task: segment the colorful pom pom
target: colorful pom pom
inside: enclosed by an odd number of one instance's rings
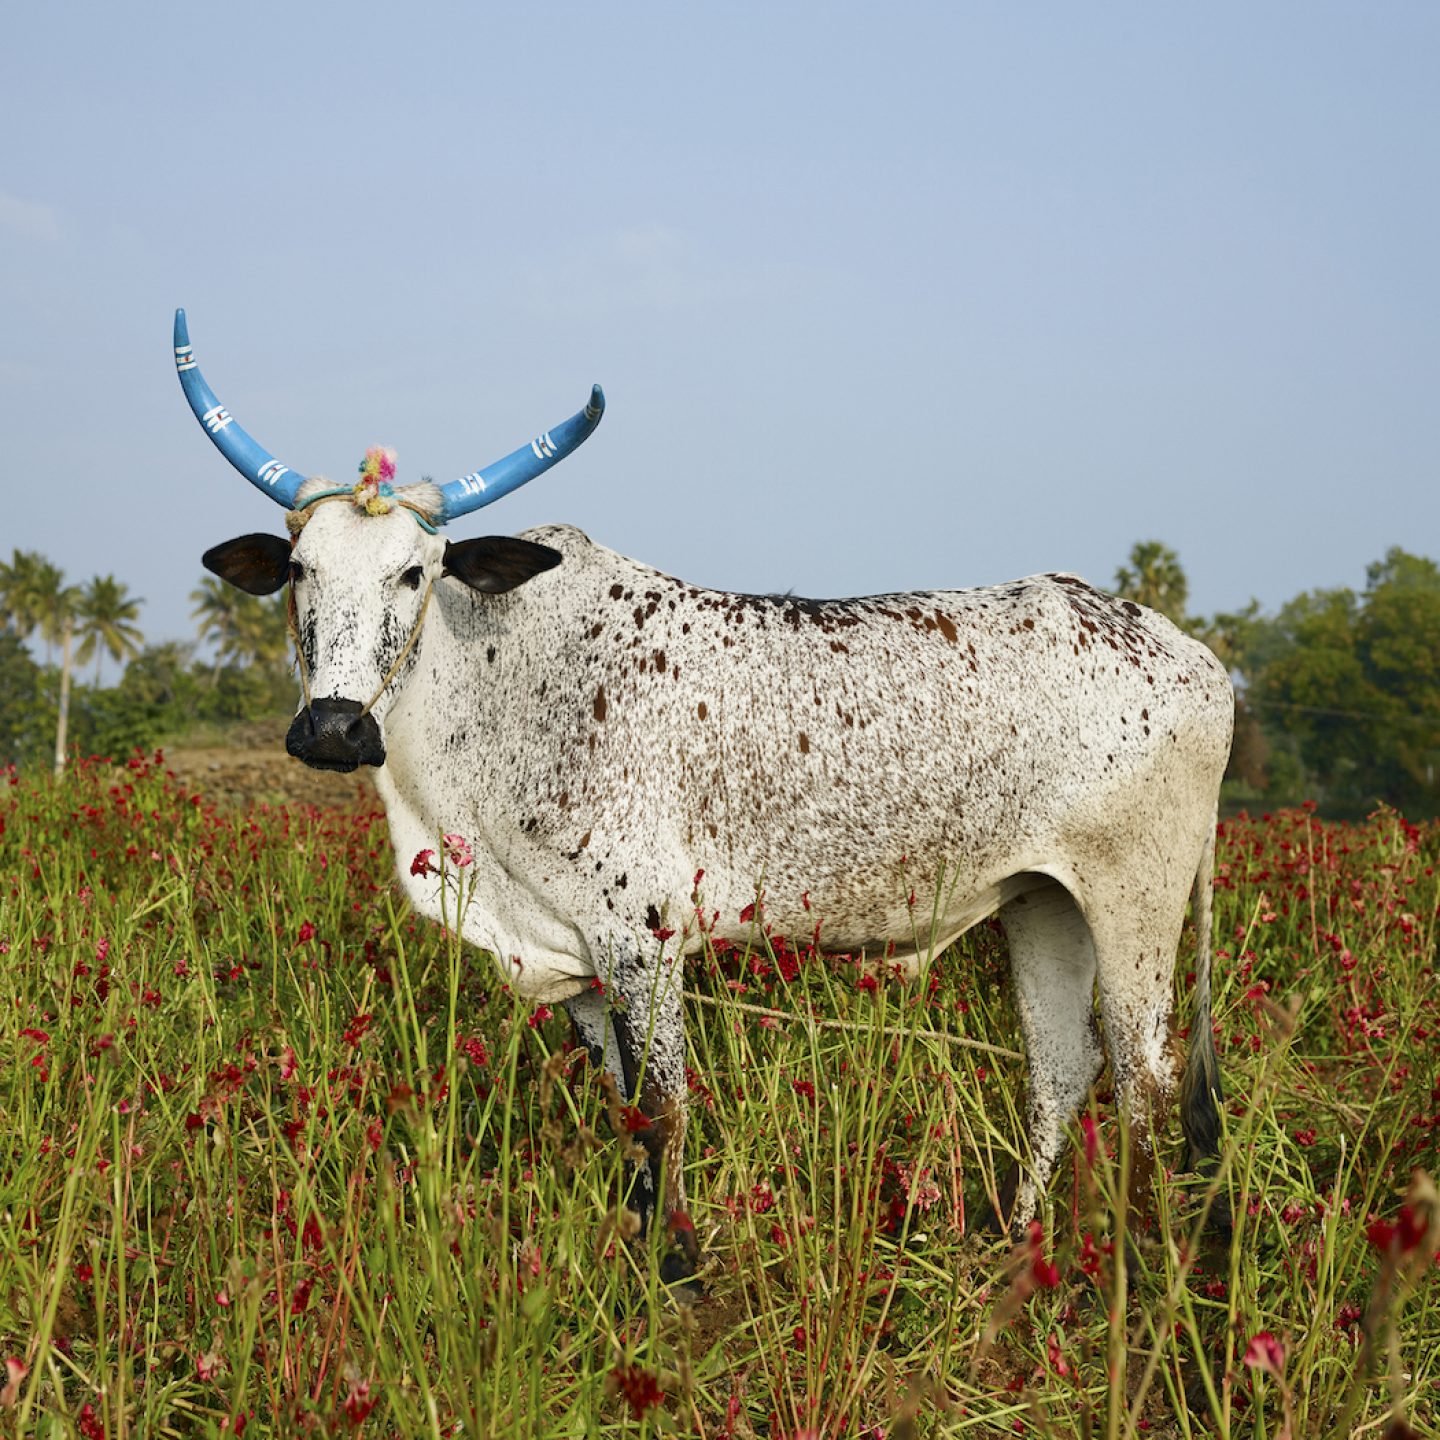
[[[376,446],[368,449],[358,469],[363,480],[372,480],[377,483],[393,481],[396,471],[396,456],[394,450]]]
[[[380,447],[370,447],[359,467],[360,479],[353,488],[354,503],[370,515],[388,514],[394,507],[391,481],[396,473],[395,451]]]

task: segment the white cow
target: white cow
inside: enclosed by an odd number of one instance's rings
[[[666,1210],[679,1206],[685,1092],[681,960],[703,943],[694,912],[719,913],[713,936],[742,942],[761,882],[765,919],[778,934],[810,935],[818,918],[823,949],[905,959],[938,951],[979,920],[997,913],[1007,934],[1028,1060],[1030,1164],[1004,1207],[1014,1228],[1033,1215],[1075,1113],[1104,1060],[1092,1013],[1095,987],[1117,1090],[1137,1138],[1143,1188],[1152,1122],[1176,1088],[1167,1046],[1172,968],[1192,888],[1199,932],[1197,1013],[1185,1079],[1185,1126],[1194,1160],[1215,1151],[1219,1083],[1209,1019],[1210,893],[1217,794],[1232,735],[1233,695],[1225,670],[1208,650],[1157,614],[1065,575],[1042,575],[991,588],[824,601],[706,591],[614,553],[567,526],[448,543],[438,531],[456,491],[432,486],[338,488],[295,476],[291,539],[249,535],[206,553],[207,567],[256,594],[291,585],[306,698],[286,741],[291,753],[321,769],[374,765],[406,891],[421,912],[440,918],[439,879],[410,872],[409,858],[455,831],[474,844],[473,899],[464,936],[493,955],[517,994],[564,1005],[592,1054],[653,1121],[638,1204],[648,1214],[666,1164]],[[565,452],[555,442],[532,451],[537,469]]]

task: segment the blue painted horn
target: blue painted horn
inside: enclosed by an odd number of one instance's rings
[[[199,370],[189,339],[185,311],[177,308],[174,324],[174,349],[177,372],[187,400],[197,419],[225,458],[254,485],[287,509],[293,509],[296,492],[307,477],[283,465],[253,439],[233,418],[219,401]]]
[[[593,386],[589,402],[580,412],[493,464],[440,487],[444,505],[442,523],[491,503],[543,473],[575,450],[596,429],[603,415],[606,400],[599,384]]]
[[[254,485],[289,510],[294,508],[296,492],[307,477],[281,464],[240,427],[208,386],[195,361],[184,310],[177,308],[174,327],[175,364],[186,398],[200,423],[222,454]],[[540,475],[574,451],[595,429],[603,415],[605,403],[602,387],[594,385],[589,402],[580,412],[493,464],[440,487],[444,504],[438,524],[486,506]]]

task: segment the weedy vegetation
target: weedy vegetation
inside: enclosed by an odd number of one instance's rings
[[[46,1436],[497,1436],[898,1437],[987,1435],[1247,1437],[1433,1434],[1440,1387],[1440,1209],[1433,1184],[1440,1127],[1440,1012],[1435,967],[1440,831],[1385,811],[1358,825],[1327,824],[1306,810],[1225,821],[1219,843],[1216,1021],[1227,1089],[1223,1164],[1211,1177],[1161,1176],[1153,1230],[1131,1234],[1121,1197],[1131,1157],[1102,1079],[1039,1223],[1019,1248],[983,1236],[977,1222],[1012,1161],[1025,1085],[1000,933],[983,926],[913,982],[817,954],[814,936],[771,936],[759,894],[748,947],[708,950],[688,971],[692,1117],[685,1167],[704,1292],[660,1283],[660,1237],[638,1238],[622,1204],[630,1116],[572,1046],[564,1017],[516,1004],[484,957],[411,915],[400,897],[382,815],[294,808],[217,809],[178,786],[158,756],[0,783],[0,1359],[0,1432]],[[464,848],[436,839],[457,907],[465,902]],[[1233,1245],[1206,1236],[1205,1214],[1224,1206],[1234,1218]],[[1161,1161],[1179,1162],[1179,1125],[1172,1116]],[[1183,967],[1176,980],[1182,1025],[1191,999]],[[701,876],[693,925],[708,924]]]

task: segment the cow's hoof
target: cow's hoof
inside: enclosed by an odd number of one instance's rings
[[[696,1277],[700,1266],[700,1253],[693,1224],[685,1211],[675,1211],[669,1216],[666,1227],[666,1248],[661,1258],[660,1279],[683,1298],[685,1294],[697,1299],[704,1291]]]

